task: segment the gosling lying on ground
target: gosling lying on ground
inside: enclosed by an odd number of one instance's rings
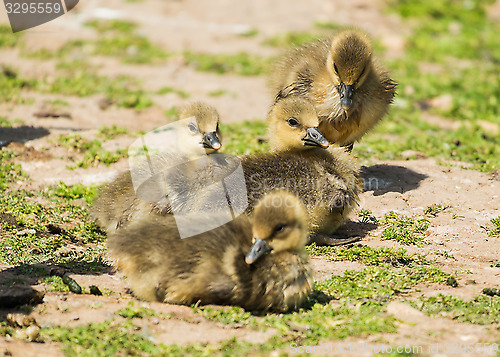
[[[120,174],[113,181],[102,188],[98,196],[94,202],[90,210],[90,217],[108,233],[112,233],[118,228],[126,224],[135,217],[143,215],[145,211],[151,211],[153,205],[152,203],[137,197],[132,180],[131,172],[128,170]],[[199,102],[195,102],[185,107],[180,115],[179,120],[187,119],[194,116],[196,120],[196,126],[191,122],[183,133],[186,137],[180,140],[190,143],[194,143],[194,146],[186,145],[187,149],[193,151],[183,154],[189,159],[196,159],[202,153],[210,154],[221,148],[221,135],[219,129],[219,115],[215,108],[209,105]]]
[[[286,189],[299,197],[305,206],[309,216],[310,231],[312,232],[311,243],[335,245],[350,243],[360,239],[356,237],[347,239],[331,236],[346,219],[348,215],[357,204],[358,196],[362,189],[358,165],[353,157],[340,148],[326,149],[328,142],[317,129],[318,119],[313,105],[308,101],[299,97],[287,97],[277,102],[269,113],[269,139],[273,152],[259,155],[242,156],[241,163],[245,178],[246,190],[237,190],[226,184],[227,191],[233,193],[232,202],[248,201],[247,213],[251,213],[258,200],[267,193],[279,189]],[[184,212],[206,212],[219,211],[227,207],[227,202],[219,200],[220,193],[218,188],[207,187],[192,194],[189,199],[180,201],[171,200],[172,207],[181,207]],[[240,194],[239,198],[235,193]]]
[[[111,235],[108,240],[109,251],[112,257],[116,259],[118,268],[128,277],[129,285],[135,296],[145,300],[188,305],[199,302],[205,304],[239,305],[248,310],[284,312],[297,309],[305,302],[313,289],[313,278],[305,249],[308,233],[307,214],[299,199],[286,191],[277,191],[268,194],[257,204],[252,218],[242,215],[230,222],[213,230],[189,238],[181,239],[173,216],[160,217],[152,215],[143,220],[137,221]],[[210,221],[211,217],[206,215],[200,218]]]

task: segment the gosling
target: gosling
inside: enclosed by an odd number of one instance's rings
[[[110,236],[108,243],[110,255],[116,259],[117,267],[127,276],[130,287],[135,296],[144,300],[186,305],[197,303],[205,304],[238,305],[250,311],[268,312],[285,312],[297,309],[307,300],[313,289],[313,277],[305,247],[307,240],[307,215],[304,207],[298,198],[286,191],[276,191],[266,195],[256,206],[253,218],[243,215],[220,227],[189,238],[181,239],[173,216],[162,217],[150,216],[143,220],[134,222]],[[211,220],[211,215],[200,217],[207,221]]]
[[[267,193],[275,190],[284,189],[290,191],[301,199],[308,212],[312,243],[332,245],[346,244],[359,240],[359,237],[341,237],[332,235],[357,205],[361,186],[359,167],[355,159],[342,148],[327,148],[329,143],[317,128],[319,123],[314,106],[308,100],[295,96],[282,99],[275,103],[269,114],[269,141],[273,152],[264,154],[241,157],[241,165],[244,173],[246,190],[239,190],[226,184],[227,192],[233,192],[232,202],[247,202],[246,213],[250,215],[256,203]],[[208,187],[191,195],[189,200],[171,201],[172,207],[181,207],[186,212],[206,212],[219,211],[227,207],[227,202],[219,199],[220,191]]]
[[[90,216],[92,220],[109,234],[113,232],[118,228],[126,224],[135,217],[144,214],[144,211],[152,209],[153,204],[149,201],[138,198],[135,191],[132,179],[131,172],[127,170],[118,175],[113,181],[102,188],[98,196],[94,202],[90,210]],[[219,128],[219,115],[216,109],[209,105],[199,102],[194,102],[183,109],[179,116],[179,120],[195,117],[196,124],[190,122],[185,131],[186,136],[192,136],[187,140],[193,142],[193,139],[200,138],[197,147],[192,147],[192,153],[186,153],[185,156],[189,159],[195,159],[203,149],[206,154],[211,154],[219,150],[222,146],[221,141],[222,137]],[[168,203],[167,199],[163,198],[164,206]],[[165,158],[155,158],[159,161]]]
[[[352,150],[353,144],[378,123],[387,112],[389,107],[393,100],[397,84],[389,75],[387,71],[375,61],[371,43],[367,35],[358,29],[350,29],[339,32],[332,40],[321,40],[303,46],[293,50],[281,61],[277,65],[270,79],[272,87],[276,94],[276,100],[292,95],[304,97],[314,103],[320,119],[319,129],[329,141]]]

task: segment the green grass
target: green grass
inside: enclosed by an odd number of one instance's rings
[[[311,299],[307,307],[297,312],[286,314],[269,314],[261,316],[253,315],[239,307],[192,307],[193,311],[209,320],[236,328],[245,327],[254,330],[264,330],[273,329],[276,333],[264,344],[256,345],[229,340],[217,346],[198,344],[181,347],[174,345],[169,346],[148,344],[137,324],[131,325],[126,322],[106,322],[102,325],[92,324],[77,328],[67,328],[59,327],[45,331],[41,334],[49,339],[62,342],[69,353],[82,353],[82,346],[90,353],[103,355],[109,351],[124,353],[137,350],[149,351],[154,355],[165,353],[192,353],[197,355],[210,352],[215,355],[253,353],[257,355],[264,355],[270,351],[284,349],[290,346],[290,341],[299,342],[295,345],[315,345],[324,340],[351,338],[357,336],[367,336],[383,332],[396,332],[395,318],[384,314],[385,304],[381,301],[390,299],[394,295],[406,292],[422,281],[443,283],[448,276],[436,268],[419,268],[411,273],[403,269],[389,269],[385,267],[368,267],[358,272],[348,271],[341,275],[335,276],[317,284],[317,290]],[[156,316],[152,310],[129,303],[127,307],[116,312],[120,316],[130,319]],[[105,336],[107,344],[97,341],[97,337],[104,328],[110,333]],[[125,334],[129,337],[125,343]],[[115,338],[108,338],[109,334]]]
[[[273,350],[267,345],[261,346],[239,341],[235,338],[224,341],[217,346],[204,344],[186,345],[188,346],[155,344],[149,337],[147,331],[143,331],[129,319],[123,322],[113,321],[107,321],[100,323],[92,323],[88,325],[74,328],[59,327],[42,330],[41,337],[46,341],[57,341],[62,343],[65,354],[69,356],[114,356],[118,355],[129,356],[242,356],[252,353],[262,355]]]
[[[11,48],[16,46],[19,42],[19,40],[22,35],[23,34],[19,33],[14,34],[10,26],[1,24],[3,25],[0,25],[0,48]]]
[[[161,87],[156,93],[156,94],[163,95],[171,93],[177,94],[179,96],[184,99],[186,99],[190,97],[190,95],[188,92],[170,87]]]
[[[269,67],[271,60],[269,59],[253,55],[243,52],[236,54],[212,54],[189,52],[190,51],[184,53],[184,57],[186,64],[195,68],[196,70],[208,72],[213,72],[220,74],[231,73],[246,76],[256,76],[265,74]]]
[[[498,85],[500,81],[499,77],[500,67],[490,62],[480,62],[467,64],[462,68],[454,65],[453,60],[447,60],[442,64],[437,64],[441,69],[438,74],[418,70],[419,78],[413,78],[414,74],[407,73],[399,82],[403,83],[400,94],[411,85],[415,91],[412,100],[423,101],[443,95],[452,95],[452,100],[449,108],[431,108],[429,112],[441,115],[446,118],[473,121],[480,119],[498,123],[498,96],[500,92]],[[411,71],[416,62],[411,63],[407,62],[397,65],[402,67],[397,71]],[[410,61],[416,61],[413,57]],[[408,82],[409,78],[413,81]]]
[[[67,166],[69,169],[94,167],[103,164],[107,166],[118,161],[123,158],[127,157],[127,153],[125,149],[118,149],[113,153],[102,148],[102,143],[98,140],[88,140],[80,135],[76,134],[71,134],[69,135],[61,135],[57,138],[57,142],[61,145],[79,154],[77,158],[69,157],[76,164]]]
[[[0,152],[0,191],[3,192],[13,183],[20,180],[24,180],[26,177],[22,172],[21,165],[14,163],[14,153],[11,151],[1,147]]]
[[[414,245],[421,246],[421,243],[425,241],[425,233],[429,226],[429,221],[424,218],[410,218],[403,216],[391,211],[384,216],[383,223],[389,226],[382,232],[382,240],[394,240],[405,245]]]
[[[126,34],[128,35],[114,36],[102,36],[92,44],[93,48],[93,54],[96,55],[108,56],[120,58],[123,63],[140,64],[149,64],[160,63],[168,57],[168,53],[161,48],[153,44],[145,37],[133,34]]]
[[[130,108],[141,110],[149,107],[153,104],[147,92],[139,88],[136,80],[123,76],[112,78],[91,73],[91,72],[77,68],[73,68],[64,75],[59,76],[49,80],[47,79],[38,84],[38,89],[43,92],[84,97],[99,94],[103,94],[112,102],[121,107]]]
[[[0,127],[12,127],[12,122],[7,118],[3,116],[0,116]]]
[[[500,167],[500,136],[478,124],[478,120],[489,121],[500,127],[498,98],[500,98],[500,39],[497,35],[500,29],[500,24],[487,18],[486,8],[492,1],[471,0],[466,2],[453,0],[412,2],[407,0],[390,0],[387,10],[401,15],[412,32],[407,38],[403,57],[386,62],[393,76],[399,83],[396,101],[386,119],[355,148],[355,153],[365,161],[402,159],[400,154],[407,150],[416,150],[445,164],[455,163],[460,166],[460,162],[472,163],[472,168],[486,172]],[[432,99],[446,95],[451,97],[450,104],[442,107],[432,106]],[[436,116],[440,116],[450,124],[459,123],[459,128],[440,127]],[[432,119],[422,120],[433,114]]]
[[[160,355],[161,348],[157,346],[146,337],[136,333],[136,326],[129,320],[121,323],[113,321],[107,321],[100,323],[92,323],[88,325],[74,328],[68,328],[62,327],[42,330],[42,338],[48,340],[63,342],[63,350],[66,355],[92,356],[137,355]]]
[[[42,280],[42,282],[48,285],[47,290],[51,292],[69,292],[70,290],[67,284],[64,283],[61,277],[57,276],[52,276],[46,278]]]
[[[451,0],[436,2],[428,0],[416,3],[402,0],[391,0],[387,9],[404,17],[411,31],[407,39],[406,50],[403,57],[386,62],[395,79],[400,83],[397,100],[386,120],[371,134],[366,136],[361,144],[355,146],[355,154],[365,161],[402,159],[401,152],[414,149],[436,159],[445,165],[467,163],[473,163],[471,168],[486,171],[500,167],[500,136],[476,123],[479,119],[499,124],[500,71],[499,66],[500,40],[497,35],[500,25],[486,17],[486,8],[491,1],[455,2]],[[71,54],[93,54],[95,50],[127,60],[128,56],[141,55],[147,61],[156,58],[154,45],[135,43],[137,24],[125,21],[93,21],[87,24],[104,34],[99,41],[70,40],[61,50],[52,52],[53,58],[67,58]],[[103,93],[118,105],[129,108],[141,109],[152,105],[149,93],[124,82],[102,88],[101,81],[89,75],[75,80],[68,80],[72,75],[64,75],[59,78],[49,92],[84,96]],[[200,70],[248,75],[260,75],[267,71],[269,59],[253,56],[247,53],[221,55],[185,53],[186,62]],[[315,24],[314,31],[285,33],[267,39],[268,43],[282,47],[300,44],[342,29],[342,25],[325,22]],[[11,79],[0,84],[0,95],[4,101],[21,100],[20,90],[32,87],[37,83]],[[421,119],[429,114],[442,116],[451,123],[458,121],[464,125],[457,129],[440,128],[433,119],[428,123]],[[430,100],[443,95],[451,95],[451,106],[442,108],[429,106]],[[8,28],[4,28],[5,37],[11,41],[12,37]],[[428,63],[438,70],[427,71]],[[102,82],[114,84],[109,78],[103,78]],[[373,39],[376,50],[378,41]]]
[[[126,321],[106,321],[102,323],[93,323],[75,328],[57,327],[42,330],[41,336],[44,341],[58,341],[62,343],[64,352],[69,355],[91,356],[96,355],[148,355],[152,356],[169,355],[181,356],[188,355],[218,356],[255,355],[268,355],[271,351],[289,348],[291,342],[296,342],[295,346],[303,344],[307,345],[311,344],[315,345],[322,339],[343,339],[355,336],[367,336],[375,333],[395,331],[395,318],[385,315],[382,311],[383,307],[379,304],[370,304],[354,305],[345,303],[321,305],[317,303],[312,306],[310,310],[294,314],[276,315],[269,315],[261,317],[251,316],[247,322],[260,329],[274,328],[278,332],[265,343],[259,344],[253,344],[232,339],[227,340],[217,345],[197,344],[184,346],[156,344],[151,341],[147,331],[142,331],[140,325],[134,324],[131,319],[139,317],[132,314],[125,314]],[[223,323],[233,324],[233,320],[224,316],[224,310],[217,308],[196,309],[201,314],[205,315],[208,319]],[[223,312],[215,313],[216,309]]]
[[[416,266],[397,268],[392,268],[388,265],[381,265],[379,266],[369,266],[357,271],[351,270],[345,271],[342,275],[334,276],[317,284],[317,288],[336,299],[369,299],[377,301],[380,300],[384,301],[390,299],[396,295],[409,293],[413,291],[418,291],[417,285],[422,282],[441,283],[445,283],[449,276],[436,266]]]
[[[441,212],[449,208],[451,206],[445,206],[438,204],[434,204],[430,206],[429,206],[424,210],[424,214],[429,215],[435,217]]]
[[[246,121],[241,123],[225,124],[220,127],[222,132],[224,153],[235,155],[239,155],[248,154],[268,152],[269,150],[269,144],[261,140],[266,138],[265,137],[267,129],[265,121],[256,120],[252,121]]]
[[[302,334],[301,343],[305,345],[310,344],[317,344],[320,340],[329,339],[344,339],[353,336],[364,336],[384,332],[396,332],[395,319],[382,313],[383,306],[378,303],[352,304],[347,301],[342,301],[338,303],[322,304],[316,303],[308,310],[297,313],[280,316],[274,315],[267,316],[264,320],[279,331],[278,335],[285,333],[292,335],[290,330],[299,330]]]
[[[51,100],[47,100],[43,102],[45,103],[52,106],[57,107],[68,107],[71,105],[66,100],[60,99],[55,99]]]
[[[367,265],[384,266],[388,264],[395,267],[413,265],[428,265],[432,264],[425,257],[414,254],[409,254],[406,249],[402,248],[397,249],[388,247],[374,248],[367,246],[359,245],[355,245],[348,247],[340,247],[318,246],[312,244],[306,247],[307,250],[311,255],[324,257],[332,261],[356,261]]]
[[[243,308],[237,306],[225,307],[223,308],[211,306],[206,306],[204,307],[192,307],[192,310],[196,313],[201,314],[205,318],[209,320],[216,321],[228,325],[236,325],[240,326],[243,325],[256,324],[255,319],[250,312],[245,311]]]
[[[112,32],[123,34],[130,34],[134,32],[137,28],[137,24],[133,22],[122,20],[117,19],[113,20],[92,20],[85,23],[85,25],[94,29],[99,33]]]
[[[57,60],[64,62],[68,57],[72,57],[71,61],[75,61],[75,59],[88,55],[88,44],[90,43],[81,39],[74,39],[76,40],[71,40],[65,43],[61,46],[55,49],[51,49],[41,48],[36,50],[32,50],[22,43],[20,47],[20,54],[25,57],[33,59],[44,60],[48,60],[52,59]],[[76,62],[80,62],[82,61],[77,59]]]
[[[179,109],[177,106],[173,106],[169,108],[164,110],[165,117],[172,121],[175,120],[177,120],[179,116]]]
[[[276,35],[265,40],[262,44],[273,47],[279,47],[283,48],[299,46],[307,43],[316,41],[320,38],[324,38],[325,37],[317,33],[301,32],[291,32],[287,33]]]
[[[223,89],[219,89],[215,90],[208,92],[208,95],[212,97],[218,97],[229,94],[229,92],[227,90]]]
[[[18,79],[16,75],[8,77],[4,73],[4,79],[0,76],[0,85],[4,80],[6,88],[0,89],[0,97],[5,97],[6,101],[14,100],[19,95],[20,89],[27,88],[33,88],[44,93],[51,93],[65,95],[72,95],[80,97],[86,97],[100,94],[113,103],[120,107],[129,108],[140,110],[147,108],[153,105],[150,95],[151,93],[142,89],[137,79],[122,75],[110,78],[96,73],[96,68],[83,60],[67,60],[66,58],[72,49],[83,47],[82,41],[75,41],[70,44],[68,44],[59,51],[49,52],[44,55],[38,54],[31,54],[31,56],[36,56],[43,59],[53,56],[60,59],[57,65],[58,75],[54,77],[48,77],[38,81]],[[3,90],[6,94],[1,96]]]
[[[413,150],[421,152],[427,156],[441,159],[443,163],[457,163],[454,165],[461,166],[460,162],[471,163],[471,168],[486,172],[496,168],[500,167],[500,136],[495,135],[476,124],[465,123],[456,130],[444,129],[421,120],[418,115],[424,115],[420,109],[415,109],[411,114],[404,109],[397,112],[394,106],[386,119],[371,133],[364,137],[360,144],[355,145],[354,152],[361,160],[367,163],[371,163],[381,160],[402,160],[401,152],[408,150]],[[398,105],[397,110],[402,109]]]
[[[50,195],[62,198],[69,201],[77,199],[81,199],[85,200],[88,205],[92,203],[97,194],[98,188],[95,186],[85,186],[81,184],[76,184],[69,186],[62,182],[58,182],[55,186],[50,186],[49,189]]]
[[[152,356],[169,355],[267,355],[272,351],[286,351],[292,342],[294,347],[316,345],[322,341],[367,336],[396,331],[395,318],[385,313],[385,302],[396,296],[410,292],[421,282],[444,283],[449,276],[426,262],[423,258],[410,255],[403,250],[362,248],[352,249],[351,253],[345,253],[347,248],[339,248],[337,254],[348,260],[362,261],[374,265],[357,271],[348,271],[317,283],[316,290],[305,308],[293,313],[281,314],[254,315],[238,307],[217,307],[213,306],[193,307],[193,311],[208,320],[228,325],[232,328],[246,328],[263,331],[270,329],[275,333],[266,343],[253,344],[230,339],[216,345],[198,344],[184,346],[156,344],[151,341],[148,331],[141,328],[142,324],[132,323],[132,319],[142,319],[158,316],[153,310],[132,303],[115,313],[127,320],[107,321],[74,328],[58,327],[43,329],[41,335],[44,341],[58,341],[62,343],[65,353],[71,355],[147,354]]]
[[[129,134],[129,132],[127,128],[123,127],[119,127],[114,124],[110,127],[105,126],[101,126],[98,130],[99,130],[98,136],[104,140],[111,140],[119,136]]]
[[[117,311],[116,314],[123,317],[128,319],[137,318],[142,318],[150,316],[154,316],[158,315],[155,311],[141,306],[135,306],[134,302],[130,301],[127,305],[128,306],[124,308]]]
[[[28,101],[21,95],[21,91],[25,90],[29,90],[33,89],[36,85],[36,81],[30,79],[26,79],[19,77],[16,70],[10,67],[0,66],[0,103],[5,102],[11,102],[17,104],[25,103]]]
[[[494,228],[487,228],[488,234],[489,236],[500,237],[500,215],[499,217],[491,219],[490,222],[492,223],[493,227]]]
[[[69,57],[79,57],[93,55],[99,55],[119,58],[123,63],[140,64],[151,64],[160,63],[168,57],[168,53],[161,48],[153,44],[145,37],[135,33],[137,26],[135,23],[119,20],[113,20],[109,21],[105,20],[93,20],[85,24],[95,29],[99,34],[97,40],[86,40],[78,39],[69,41],[57,50],[50,50],[44,49],[33,51],[23,48],[22,54],[31,58],[64,60]]]
[[[486,325],[496,324],[500,322],[500,297],[495,297],[479,296],[469,301],[463,301],[462,299],[449,295],[438,294],[436,297],[420,298],[421,300],[410,304],[430,316],[436,316],[449,318],[461,322],[466,322],[475,324]]]
[[[400,215],[392,211],[384,215],[384,219],[379,219],[373,215],[370,211],[361,208],[359,215],[361,222],[379,225],[384,225],[385,227],[381,238],[384,240],[394,240],[405,245],[414,245],[421,246],[421,243],[425,241],[425,235],[430,223],[426,218],[420,217],[415,217],[411,218]],[[435,216],[449,207],[448,206],[438,205],[431,205],[424,210],[424,213],[431,216]],[[406,250],[399,250],[399,254],[394,254],[394,256],[407,253]],[[372,248],[367,247],[363,247],[363,249],[368,250]],[[369,253],[374,254],[375,250],[374,250]]]
[[[371,211],[365,209],[361,209],[358,214],[358,215],[360,218],[362,223],[369,223],[377,225],[381,224],[379,220],[373,215]]]
[[[0,335],[3,336],[7,335],[11,336],[14,334],[15,330],[11,325],[10,327],[7,321],[0,321]]]
[[[253,37],[257,36],[259,32],[258,29],[254,28],[249,28],[248,30],[238,33],[238,36],[243,37]]]
[[[315,22],[314,25],[317,28],[322,30],[337,31],[345,28],[345,25],[329,22]]]
[[[459,58],[490,59],[499,60],[500,50],[497,46],[499,41],[497,35],[500,24],[487,20],[486,8],[495,1],[491,0],[473,0],[465,2],[446,0],[437,2],[430,0],[421,1],[417,3],[409,0],[394,0],[390,6],[391,10],[406,18],[419,20],[414,27],[416,36],[410,36],[407,46],[411,55],[418,59],[438,61],[447,56]]]
[[[81,195],[86,195],[85,200],[90,201],[96,192],[96,188],[85,188],[80,185],[73,187],[60,184],[40,192],[32,192],[23,190],[0,192],[0,207],[3,215],[0,221],[0,261],[9,264],[23,265],[44,262],[52,262],[65,264],[71,267],[85,267],[90,270],[103,268],[100,256],[104,251],[104,247],[100,245],[104,238],[103,233],[87,219],[87,207],[77,200],[82,200]],[[85,248],[80,251],[72,251],[67,254],[59,255],[56,251],[70,243],[75,244]]]
[[[262,42],[263,45],[285,49],[296,47],[319,40],[332,38],[337,32],[351,27],[329,22],[316,22],[314,25],[316,29],[310,32],[290,32],[278,34],[268,38]],[[374,38],[372,40],[375,53],[385,53],[385,48],[378,39]]]

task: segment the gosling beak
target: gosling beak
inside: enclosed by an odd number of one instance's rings
[[[253,245],[250,252],[246,257],[245,260],[248,265],[252,264],[260,258],[272,250],[271,248],[265,240],[261,239],[257,239]]]
[[[217,150],[221,148],[221,144],[217,136],[216,132],[210,132],[204,134],[202,143],[204,148]]]
[[[352,98],[354,90],[353,85],[347,85],[343,83],[341,83],[340,88],[340,92],[341,106],[344,111],[348,111],[350,108],[352,104]]]
[[[311,146],[319,146],[323,148],[327,148],[330,144],[328,141],[322,134],[318,129],[317,127],[307,128],[307,132],[306,136],[301,140],[304,142],[304,145]]]

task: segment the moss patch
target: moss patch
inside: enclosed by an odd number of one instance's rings
[[[411,305],[431,316],[436,316],[448,318],[462,322],[466,322],[483,325],[488,325],[500,322],[500,296],[491,297],[485,296],[479,296],[469,301],[463,301],[462,299],[449,295],[438,294],[438,296],[426,298],[422,297],[419,302],[412,302]]]
[[[421,246],[421,244],[425,239],[425,233],[429,226],[429,221],[424,218],[410,218],[403,216],[391,211],[384,216],[383,223],[389,226],[382,232],[382,239],[387,240],[394,240],[405,245],[414,245]]]

